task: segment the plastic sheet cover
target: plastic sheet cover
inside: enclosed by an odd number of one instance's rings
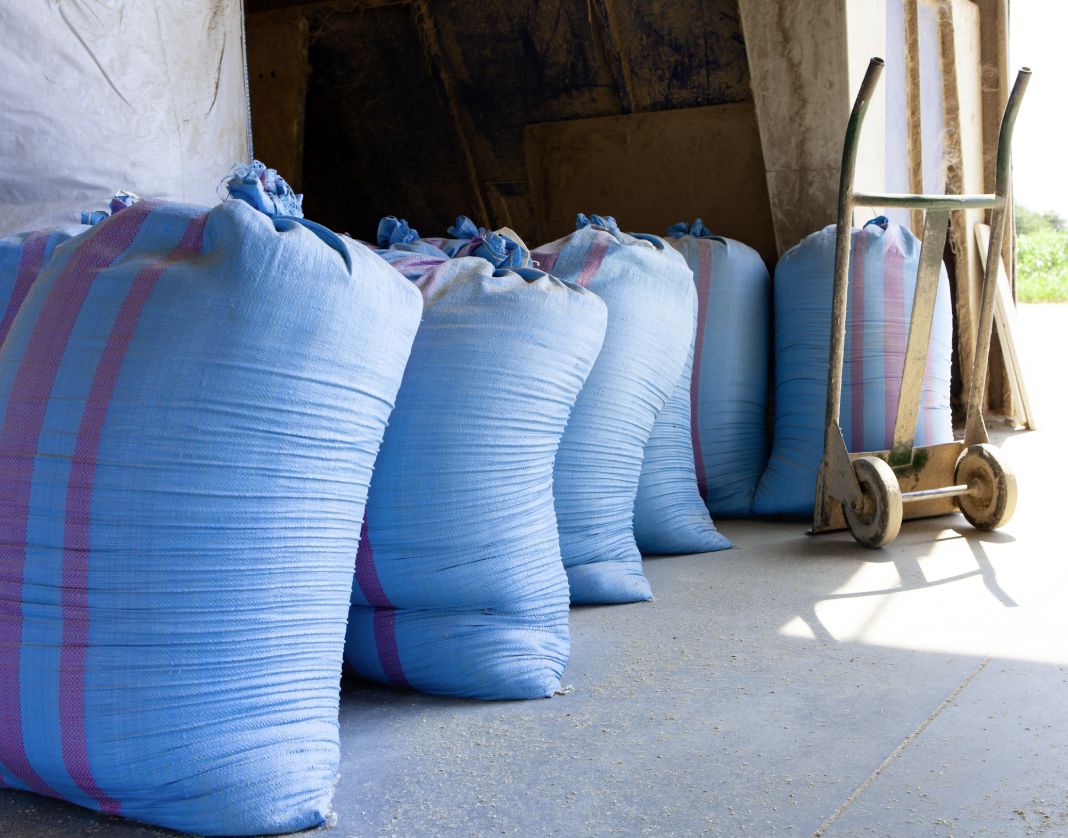
[[[0,123],[0,236],[56,224],[77,223],[82,210],[100,208],[117,189],[128,189],[140,195],[214,206],[220,199],[216,187],[233,164],[250,160],[241,0],[187,0],[181,3],[140,3],[129,0],[30,0],[0,4],[0,53],[4,56],[0,95],[4,113]]]

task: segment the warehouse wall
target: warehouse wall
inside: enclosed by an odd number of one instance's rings
[[[570,223],[538,211],[539,173],[530,169],[544,160],[530,144],[546,142],[544,130],[531,132],[530,126],[618,116],[623,122],[581,124],[575,129],[589,137],[585,151],[631,190],[592,190],[580,185],[573,198],[603,201],[587,210],[616,212],[627,227],[654,222],[644,207],[653,192],[666,189],[655,176],[657,158],[682,159],[709,184],[654,216],[662,224],[730,205],[767,194],[752,110],[720,114],[696,109],[751,102],[748,68],[736,0],[582,0],[491,2],[484,0],[354,0],[308,3],[247,0],[249,52],[256,153],[294,179],[306,194],[306,210],[320,221],[368,237],[381,214],[403,212],[417,228],[436,233],[456,214],[467,213],[493,225],[506,225],[539,240],[565,233]],[[722,136],[720,145],[694,145],[694,138],[647,115],[689,109]],[[751,240],[772,241],[769,213],[758,209],[748,229],[716,229]],[[748,172],[739,196],[715,191],[716,173],[740,166]],[[577,156],[570,161],[577,175],[590,167]],[[635,157],[634,137],[640,138],[641,157]]]

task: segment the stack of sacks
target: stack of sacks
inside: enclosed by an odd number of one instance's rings
[[[633,516],[644,451],[656,419],[668,401],[683,372],[691,342],[693,318],[693,276],[680,255],[657,237],[621,234],[612,218],[579,216],[577,231],[535,250],[531,255],[540,268],[595,292],[608,306],[608,327],[602,351],[577,401],[561,443],[554,471],[554,488],[562,554],[570,583],[572,603],[621,603],[646,600],[653,594],[641,568],[641,556],[634,539]]]
[[[435,256],[400,243],[379,254],[407,276],[423,294],[424,315],[375,469],[367,507],[365,534],[358,553],[346,650],[347,662],[364,677],[434,693],[490,699],[524,699],[550,696],[558,689],[569,651],[567,578],[563,569],[553,501],[553,463],[569,414],[603,343],[607,316],[604,304],[593,294],[534,270],[498,268],[483,258]]]
[[[711,515],[746,518],[750,514],[753,496],[768,459],[768,429],[767,416],[769,373],[771,282],[761,256],[745,244],[713,235],[698,218],[691,226],[681,222],[668,229],[669,241],[682,254],[693,271],[698,294],[698,321],[689,408],[692,425],[692,444],[700,492]]]
[[[836,231],[833,225],[811,235],[781,257],[775,273],[775,418],[771,458],[754,497],[753,512],[759,515],[810,516],[813,512],[817,475],[823,449]],[[880,217],[852,231],[845,352],[840,419],[845,442],[851,452],[887,450],[891,446],[919,260],[920,242],[909,230]],[[952,327],[948,279],[943,266],[940,277],[915,440],[916,445],[952,442],[950,391]]]
[[[0,707],[0,778],[8,785],[186,832],[233,835],[287,833],[327,822],[338,768],[338,680],[359,531],[371,470],[419,320],[420,295],[374,254],[300,218],[267,215],[238,199],[210,209],[147,200],[120,211],[58,249],[32,285],[0,351]],[[235,192],[284,188],[258,164],[239,173]]]

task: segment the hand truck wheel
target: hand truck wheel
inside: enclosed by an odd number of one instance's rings
[[[897,477],[886,462],[876,457],[860,457],[852,463],[862,494],[859,510],[848,503],[843,504],[844,517],[851,534],[858,543],[872,549],[881,547],[893,541],[899,533],[903,515],[902,497]]]
[[[1007,523],[1014,513],[1017,497],[1017,486],[1015,473],[996,447],[989,444],[976,444],[967,448],[958,459],[955,469],[955,483],[970,486],[969,494],[958,496],[958,506],[965,517],[976,528],[986,530],[998,529]]]

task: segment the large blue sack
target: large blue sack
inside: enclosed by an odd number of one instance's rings
[[[358,554],[346,650],[348,664],[368,678],[434,693],[489,699],[524,699],[551,696],[558,688],[569,650],[567,578],[562,567],[552,490],[553,462],[572,406],[600,350],[606,326],[606,307],[595,295],[534,270],[497,268],[480,257],[440,258],[392,249],[380,254],[412,280],[424,295],[424,315],[375,469],[366,511],[366,529]]]
[[[761,257],[752,248],[733,240],[714,235],[697,219],[691,226],[680,222],[669,229],[669,243],[681,252],[694,273],[699,307],[691,390],[692,445],[700,492],[711,515],[748,518],[756,487],[767,463],[769,446],[768,407],[771,304],[771,280]]]
[[[692,317],[690,345],[684,369],[667,404],[657,417],[645,449],[634,510],[634,532],[636,543],[642,553],[661,554],[684,554],[710,552],[731,548],[730,542],[716,530],[700,493],[695,458],[695,439],[691,430],[691,378],[693,373],[695,342],[698,330],[698,302],[696,286],[692,291]]]
[[[88,225],[73,224],[0,238],[0,347],[10,329],[15,317],[39,273],[59,245],[89,229]]]
[[[642,572],[641,555],[634,539],[633,516],[645,448],[655,421],[678,384],[690,348],[693,319],[693,277],[683,258],[658,237],[623,235],[610,217],[580,215],[576,232],[537,249],[530,254],[541,269],[594,291],[608,306],[608,325],[603,349],[576,403],[562,440],[554,471],[554,490],[562,553],[570,584],[572,603],[609,604],[648,600],[653,594]]]
[[[781,257],[775,272],[775,416],[771,458],[754,497],[753,512],[759,515],[812,516],[816,482],[823,449],[836,228],[832,225],[808,237]],[[845,354],[840,423],[849,452],[886,450],[891,446],[919,260],[920,242],[908,229],[880,217],[852,231]],[[950,399],[952,324],[948,278],[943,265],[940,276],[915,439],[917,446],[953,441]]]
[[[10,787],[58,797],[93,809],[199,834],[247,835],[290,832],[327,821],[339,762],[338,687],[353,568],[370,472],[422,311],[417,291],[372,253],[302,219],[269,216],[233,199],[213,209],[158,202],[136,203],[58,248],[30,289],[0,351],[0,743],[0,779]]]

